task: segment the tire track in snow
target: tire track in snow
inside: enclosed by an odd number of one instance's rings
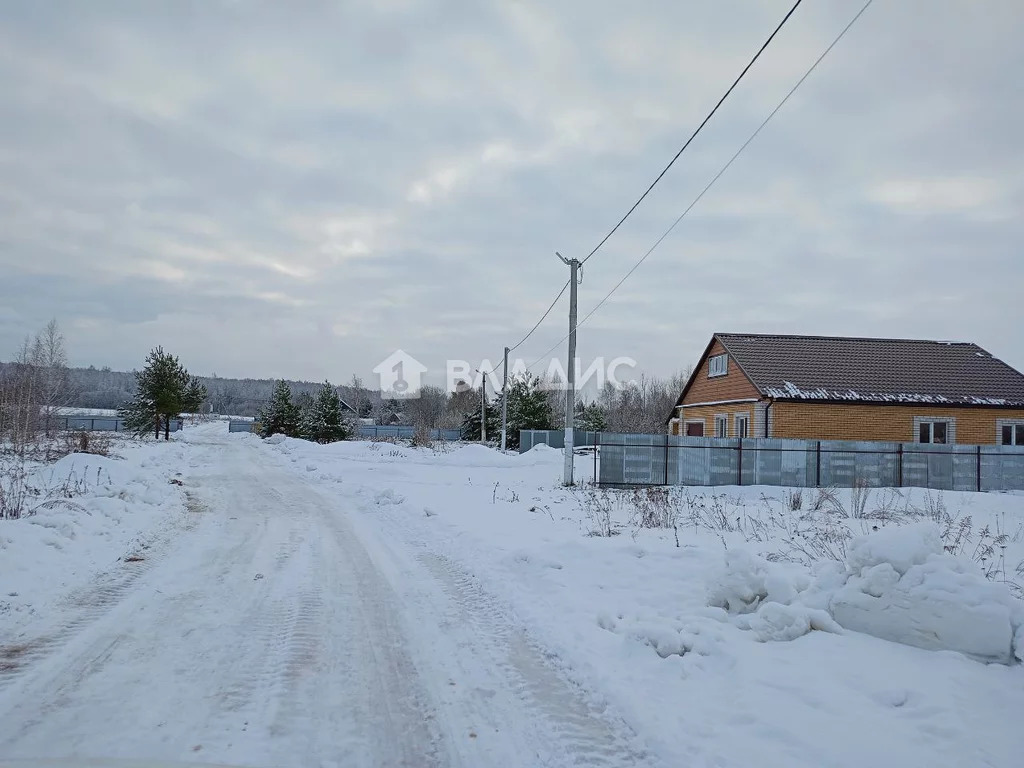
[[[543,653],[521,629],[513,627],[492,596],[485,592],[475,579],[446,557],[424,551],[416,557],[453,601],[459,618],[471,627],[481,644],[490,645],[494,663],[499,667],[528,712],[543,714],[541,722],[550,732],[553,749],[561,763],[606,768],[623,768],[650,764],[649,755],[634,746],[635,734],[624,721],[611,722],[574,687],[554,670]]]

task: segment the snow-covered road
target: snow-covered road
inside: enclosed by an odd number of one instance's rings
[[[586,698],[546,663],[545,656],[457,566],[441,557],[414,556],[365,527],[338,501],[249,441],[231,439],[215,428],[195,430],[182,476],[190,509],[148,546],[144,560],[123,563],[68,599],[62,610],[25,627],[25,636],[6,648],[0,670],[0,758],[99,757],[265,766],[532,766],[648,764],[631,731],[620,721],[596,711]]]

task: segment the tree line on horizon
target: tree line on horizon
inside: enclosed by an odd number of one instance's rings
[[[169,428],[167,413],[207,412],[255,417],[265,413],[282,381],[300,410],[323,396],[324,385],[302,381],[191,376],[177,360],[158,347],[147,358],[143,371],[119,372],[104,368],[69,368],[63,337],[55,319],[34,337],[26,339],[9,363],[0,362],[0,437],[22,445],[41,429],[45,431],[61,407],[119,409],[132,418],[137,417],[139,392],[149,390],[150,400],[158,400],[152,376],[177,382],[163,398],[159,418],[166,435]],[[459,429],[463,439],[480,439],[480,390],[461,382],[454,393],[435,386],[423,386],[418,398],[398,400],[385,397],[380,391],[367,388],[355,375],[347,384],[330,387],[344,415],[381,425],[401,424],[426,429]],[[574,415],[577,430],[640,433],[661,433],[688,374],[663,379],[644,377],[620,389],[607,385],[591,399],[579,394]],[[509,444],[515,446],[519,429],[561,429],[564,425],[564,393],[538,377],[520,376],[509,381]],[[499,439],[502,395],[489,393],[485,416],[489,439]]]

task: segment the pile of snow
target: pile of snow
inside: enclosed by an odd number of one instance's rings
[[[761,640],[791,640],[815,629],[836,632],[849,630],[924,649],[957,651],[979,660],[1007,663],[1024,655],[1024,611],[1004,584],[987,580],[973,563],[945,553],[938,528],[932,522],[886,528],[852,541],[844,564],[823,564],[813,578],[741,550],[726,552],[723,568],[708,581],[708,604],[733,614],[734,625],[751,631]]]
[[[831,614],[843,627],[889,640],[930,650],[954,650],[982,660],[1007,663],[1012,659],[1015,628],[1020,626],[1019,608],[1004,584],[988,581],[974,565],[944,552],[938,529],[930,522],[890,529],[852,541],[847,558],[845,583],[833,594],[830,603]]]
[[[824,609],[795,602],[797,597],[812,586],[810,575],[805,571],[768,562],[745,550],[726,551],[724,565],[710,580],[708,591],[708,605],[726,610],[729,614],[742,614],[733,621],[739,628],[752,631],[758,640],[765,642],[793,640],[813,630],[841,633],[841,629]]]
[[[785,572],[781,565],[768,562],[746,550],[730,550],[725,553],[723,567],[710,578],[708,590],[708,605],[722,608],[731,613],[748,613],[756,610],[765,602],[788,604],[794,600],[798,592],[806,590],[812,582],[806,572],[794,571]]]

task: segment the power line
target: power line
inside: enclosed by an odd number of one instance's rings
[[[822,61],[842,39],[868,8],[874,0],[868,0],[832,42],[819,56],[779,103],[686,208],[633,266],[612,288],[593,309],[578,322],[577,328],[588,320],[639,267],[689,213],[754,140],[815,70]],[[546,357],[568,338],[568,333],[546,352],[527,367],[527,371]]]
[[[517,344],[509,348],[509,352],[513,351],[523,344],[537,329],[550,313],[569,286],[570,281],[567,280],[551,304],[534,326],[531,329]]]
[[[764,51],[800,5],[803,0],[796,0],[796,2],[732,83],[724,94],[671,160],[626,213],[582,261],[583,264],[598,251],[638,207],[665,175],[710,120]]]
[[[519,347],[528,340],[550,313],[554,308],[569,286],[568,279],[547,309],[536,323],[524,337],[513,346],[508,348],[508,352],[510,353]],[[505,353],[504,349],[499,357],[503,358]],[[493,374],[493,366],[491,371]]]

